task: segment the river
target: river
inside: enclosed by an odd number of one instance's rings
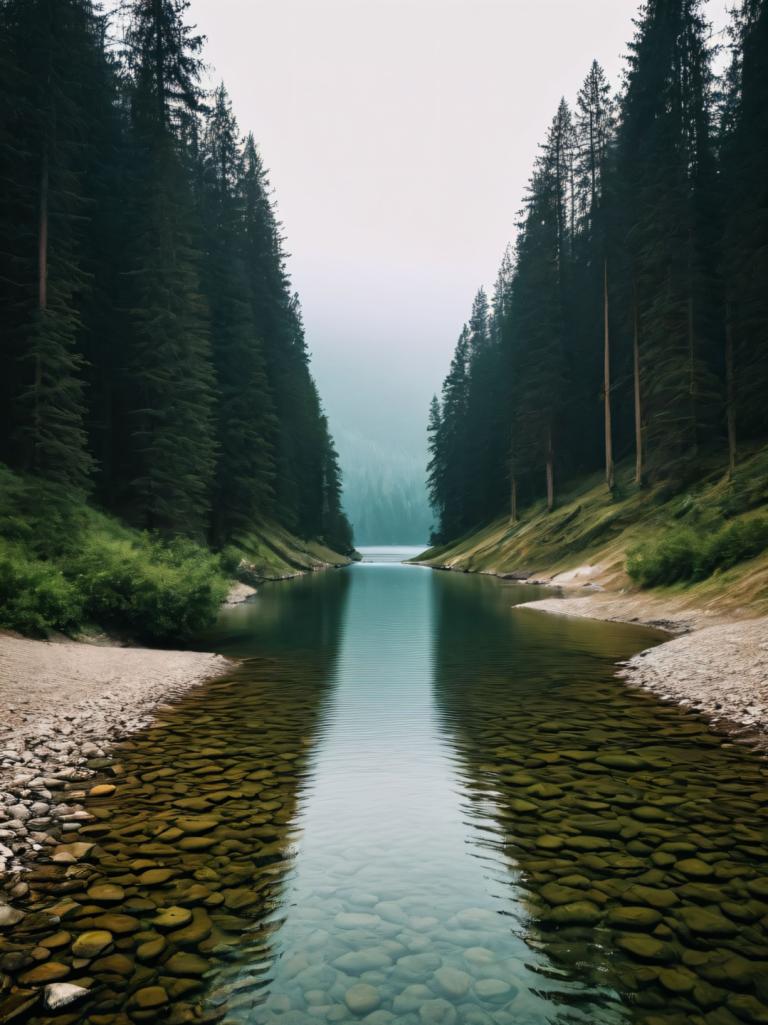
[[[152,1021],[279,1025],[364,1021],[369,1025],[543,1025],[548,1024],[717,1025],[768,1021],[768,771],[759,757],[718,737],[696,716],[626,687],[614,678],[616,663],[664,639],[657,631],[577,620],[512,607],[540,594],[525,584],[401,565],[408,550],[367,551],[355,567],[264,586],[252,602],[228,610],[199,646],[243,658],[241,667],[162,712],[158,724],[120,746],[115,764],[101,766],[117,790],[87,805],[94,818],[70,838],[95,844],[86,862],[42,868],[33,877],[38,948],[49,952],[19,974],[21,986],[62,979],[91,986],[88,998],[56,1017],[37,1012],[28,1020],[109,1023]]]

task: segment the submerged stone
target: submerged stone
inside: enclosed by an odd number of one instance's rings
[[[348,989],[344,995],[344,1000],[350,1011],[354,1014],[366,1014],[377,1009],[381,1001],[381,996],[378,989],[371,985],[366,983],[357,983]]]
[[[435,972],[435,979],[440,990],[449,998],[458,999],[464,996],[468,991],[472,981],[470,975],[460,969],[449,966],[443,966]]]
[[[732,936],[739,932],[739,927],[732,921],[717,913],[698,907],[689,906],[678,909],[677,914],[689,930],[694,933],[705,936]]]
[[[72,945],[72,952],[76,957],[88,959],[96,957],[112,944],[113,940],[112,934],[106,930],[94,930],[85,932],[77,936]]]
[[[589,926],[597,924],[602,919],[602,913],[595,903],[584,900],[579,900],[557,906],[549,910],[544,916],[547,921],[562,926]]]
[[[661,913],[653,908],[641,906],[620,906],[610,910],[607,917],[607,924],[615,928],[644,931],[653,929],[662,919]]]
[[[619,948],[639,959],[656,963],[671,963],[676,960],[674,950],[669,944],[653,937],[639,934],[618,935],[614,941]]]

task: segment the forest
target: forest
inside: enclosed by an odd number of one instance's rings
[[[647,0],[640,9],[619,90],[615,92],[598,62],[592,63],[573,104],[561,100],[534,163],[513,244],[505,252],[492,294],[479,290],[458,340],[447,378],[430,408],[428,486],[436,521],[433,542],[445,544],[504,514],[515,524],[526,506],[540,501],[551,513],[563,488],[579,476],[602,471],[609,492],[620,490],[616,466],[631,467],[631,486],[682,487],[713,462],[732,475],[768,438],[768,2],[743,0],[733,13],[726,41],[714,40],[700,0]]]
[[[242,135],[224,85],[205,90],[204,40],[188,22],[187,0],[128,0],[109,17],[92,0],[0,0],[0,303],[3,338],[3,371],[0,383],[0,459],[8,469],[0,511],[0,591],[17,592],[30,543],[44,562],[63,541],[60,531],[48,547],[36,537],[40,513],[62,522],[85,501],[147,535],[142,543],[167,563],[169,548],[225,550],[255,526],[273,520],[302,538],[317,538],[341,553],[352,550],[351,528],[342,509],[339,461],[310,369],[300,304],[286,269],[285,241],[267,171],[253,135]]]

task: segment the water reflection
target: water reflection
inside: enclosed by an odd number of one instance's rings
[[[1,948],[2,968],[12,968],[21,996],[34,997],[36,985],[64,980],[91,990],[71,1013],[48,1017],[34,1004],[29,1020],[120,1025],[132,1021],[180,1023],[246,1020],[263,1001],[277,957],[274,940],[282,922],[300,838],[302,808],[311,793],[315,751],[331,701],[349,580],[341,574],[329,578],[323,592],[298,580],[290,604],[279,589],[267,588],[260,606],[231,610],[224,627],[228,652],[250,657],[230,677],[212,683],[161,714],[159,723],[119,747],[116,762],[104,768],[112,793],[86,803],[94,821],[68,833],[53,862],[31,873],[30,913],[12,937],[13,949]]]
[[[739,749],[726,747],[696,718],[615,684],[611,665],[636,643],[637,634],[624,628],[545,617],[528,610],[508,611],[516,591],[484,588],[464,577],[452,577],[435,585],[435,689],[444,726],[453,744],[466,791],[465,812],[478,849],[506,892],[527,911],[526,944],[546,960],[528,959],[533,969],[558,988],[547,996],[556,1004],[581,1004],[591,1021],[627,1020],[660,1025],[768,1020],[764,963],[768,950],[768,892],[765,763]],[[482,646],[466,619],[467,598],[484,608]]]
[[[768,1020],[768,783],[764,763],[740,748],[727,748],[695,718],[618,685],[612,664],[655,640],[655,633],[549,617],[509,607],[531,592],[521,585],[376,561],[263,589],[253,603],[226,611],[217,630],[200,644],[247,658],[242,668],[163,713],[160,723],[125,744],[104,778],[116,791],[88,801],[95,821],[74,827],[65,839],[93,847],[69,847],[33,874],[29,916],[0,942],[0,970],[12,976],[22,1002],[46,981],[65,980],[92,990],[71,1012],[47,1017],[36,1003],[27,1020],[114,1025],[154,1021],[278,1025],[365,1021],[367,1025],[614,1025],[731,1025]]]

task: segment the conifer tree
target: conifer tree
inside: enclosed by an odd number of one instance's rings
[[[435,542],[439,541],[443,534],[442,524],[444,516],[445,482],[444,445],[442,430],[442,417],[439,399],[434,395],[431,401],[427,428],[429,461],[427,467],[427,489],[430,506],[437,519],[437,530],[433,528],[432,539]]]
[[[126,440],[129,481],[124,501],[131,516],[139,525],[172,533],[180,532],[202,537],[207,533],[214,471],[213,391],[214,379],[210,356],[207,309],[200,288],[200,261],[191,191],[182,156],[180,134],[196,115],[200,102],[199,76],[201,39],[185,25],[186,0],[134,0],[129,38],[133,79],[132,97],[135,141],[144,161],[135,216],[131,267],[130,350],[128,354],[130,434]]]
[[[705,293],[711,287],[705,257],[703,214],[711,186],[712,164],[709,91],[710,69],[700,0],[648,0],[642,10],[631,52],[620,128],[622,199],[628,213],[628,241],[631,254],[636,335],[637,397],[642,397],[644,437],[637,439],[638,453],[645,447],[656,472],[696,453],[700,435],[702,405],[712,402],[714,383],[706,360],[712,345]]]
[[[244,210],[242,157],[236,122],[223,84],[215,92],[202,144],[204,237],[206,244],[204,263],[204,286],[210,314],[210,327],[217,386],[216,414],[218,449],[211,535],[219,546],[263,519],[272,507],[274,472],[271,441],[275,425],[261,342],[257,331],[244,254]]]
[[[0,211],[3,240],[3,279],[6,291],[4,330],[7,339],[6,456],[13,464],[57,484],[64,492],[80,497],[88,488],[93,461],[87,450],[83,364],[77,345],[80,322],[78,297],[89,284],[78,265],[83,223],[88,213],[83,178],[89,161],[89,91],[99,57],[97,21],[87,0],[9,0],[1,7],[4,83],[0,136],[4,199]]]
[[[768,4],[763,0],[744,0],[735,13],[732,29],[732,62],[729,71],[724,145],[725,215],[724,250],[725,286],[725,361],[727,388],[726,416],[730,471],[735,469],[739,441],[768,435],[768,413],[765,398],[768,393],[768,186]]]

